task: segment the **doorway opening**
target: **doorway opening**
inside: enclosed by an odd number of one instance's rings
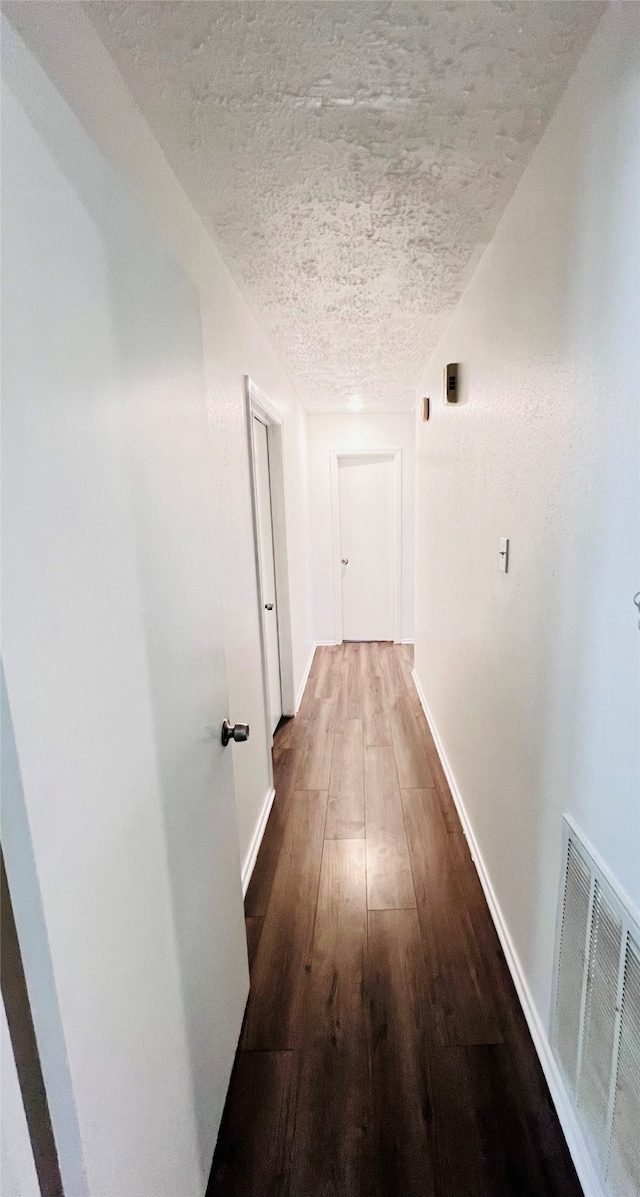
[[[250,378],[245,377],[245,402],[249,452],[256,569],[259,607],[265,714],[268,744],[272,743],[275,731],[282,718],[295,714],[290,617],[285,509],[282,413],[262,393]]]
[[[401,544],[402,540],[401,449],[393,448],[376,452],[344,453],[331,452],[331,483],[334,568],[334,609],[336,641],[401,641]]]

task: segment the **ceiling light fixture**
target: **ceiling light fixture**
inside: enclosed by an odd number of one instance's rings
[[[347,404],[348,410],[355,412],[361,411],[365,405],[361,398],[359,394],[355,393],[351,398]]]

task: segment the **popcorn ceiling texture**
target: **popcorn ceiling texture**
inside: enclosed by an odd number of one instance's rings
[[[371,411],[411,410],[415,399],[415,386],[605,7],[592,1],[504,3],[252,2],[94,3],[86,7],[176,173],[289,371],[303,404],[311,411],[339,410],[356,391]]]

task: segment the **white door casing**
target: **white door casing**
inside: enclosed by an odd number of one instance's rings
[[[252,509],[256,574],[256,586],[262,658],[265,723],[268,744],[272,741],[273,732],[269,686],[269,673],[262,587],[255,434],[256,418],[266,428],[269,468],[269,486],[271,506],[273,556],[275,579],[275,606],[280,676],[281,712],[287,716],[295,715],[295,693],[293,670],[286,513],[286,485],[284,459],[284,438],[283,415],[279,408],[266,397],[249,376],[244,376],[245,410]],[[271,753],[268,753],[268,765],[272,785],[273,781]]]
[[[227,712],[214,490],[205,399],[198,297],[144,213],[8,25],[3,25],[3,510],[4,522],[3,655],[16,750],[15,781],[3,795],[3,844],[65,1190],[71,1193],[153,1193],[158,1197],[199,1197],[204,1192],[248,990],[248,975],[230,751],[220,745],[220,725]],[[46,1005],[42,1002],[42,937],[51,957],[51,984]],[[50,1048],[55,1028],[63,1049]]]
[[[400,640],[401,586],[401,449],[389,449],[370,453],[331,453],[331,481],[334,569],[335,640]]]
[[[261,612],[264,633],[270,730],[274,733],[282,714],[282,705],[276,585],[269,455],[267,426],[254,414],[253,425],[256,495],[256,513],[257,517]]]

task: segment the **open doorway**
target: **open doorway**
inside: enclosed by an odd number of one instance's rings
[[[295,711],[291,641],[285,506],[282,414],[247,376],[245,380],[245,396],[250,465],[256,571],[259,603],[264,692],[265,719],[269,744],[281,718],[293,715]]]

